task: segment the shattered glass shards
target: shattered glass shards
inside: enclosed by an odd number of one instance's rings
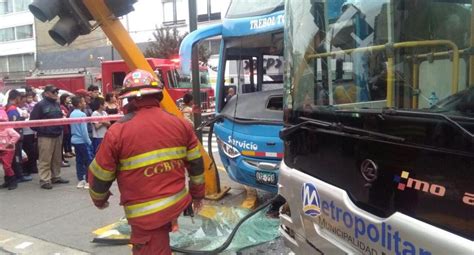
[[[194,217],[178,217],[179,230],[170,234],[170,243],[172,247],[190,251],[211,251],[222,246],[242,219],[252,211],[236,207],[214,206],[207,205]],[[244,248],[256,245],[274,240],[280,236],[278,229],[280,223],[278,219],[269,218],[265,216],[266,208],[265,208],[243,222],[237,231],[232,241],[225,251],[238,251]],[[118,222],[96,231],[97,236],[94,240],[95,242],[116,244],[122,240],[128,240],[130,233],[130,227],[124,218]]]

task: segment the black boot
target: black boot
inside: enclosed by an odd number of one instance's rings
[[[16,189],[18,185],[17,184],[17,180],[15,176],[11,176],[7,178],[9,179],[8,183],[8,190],[12,190]]]
[[[6,176],[4,176],[4,183],[0,185],[0,189],[5,188],[9,187],[8,186],[8,177]]]

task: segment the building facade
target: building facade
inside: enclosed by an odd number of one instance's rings
[[[0,80],[4,80],[7,83],[21,83],[25,76],[30,75],[36,68],[35,56],[36,52],[36,42],[34,26],[34,16],[28,11],[28,6],[33,0],[0,0]]]

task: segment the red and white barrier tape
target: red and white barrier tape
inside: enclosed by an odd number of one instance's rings
[[[98,122],[102,122],[115,121],[120,120],[124,115],[108,115],[110,116],[96,117],[70,118],[51,119],[39,120],[16,121],[0,122],[0,128],[18,128],[33,127],[56,126],[60,126],[81,123]]]

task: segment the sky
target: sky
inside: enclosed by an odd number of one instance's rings
[[[161,1],[157,0],[139,0],[134,6],[136,10],[128,15],[128,28],[132,36],[136,42],[144,42],[148,41],[152,39],[152,34],[155,29],[156,25],[160,25],[162,22],[162,10]],[[127,20],[126,18],[122,21],[127,28]]]
[[[161,0],[140,0],[134,4],[135,11],[128,15],[128,27],[127,25],[127,20],[125,17],[122,21],[129,31],[135,42],[145,42],[153,39],[153,32],[157,26],[162,26],[163,18],[163,6]],[[223,17],[231,0],[210,0],[213,7],[222,11],[222,15]],[[185,15],[177,15],[185,18],[188,20],[188,0],[177,0],[178,11],[185,12]],[[197,0],[198,10],[207,10],[207,0]],[[188,31],[189,22],[186,22],[186,26],[180,28],[181,31]]]

